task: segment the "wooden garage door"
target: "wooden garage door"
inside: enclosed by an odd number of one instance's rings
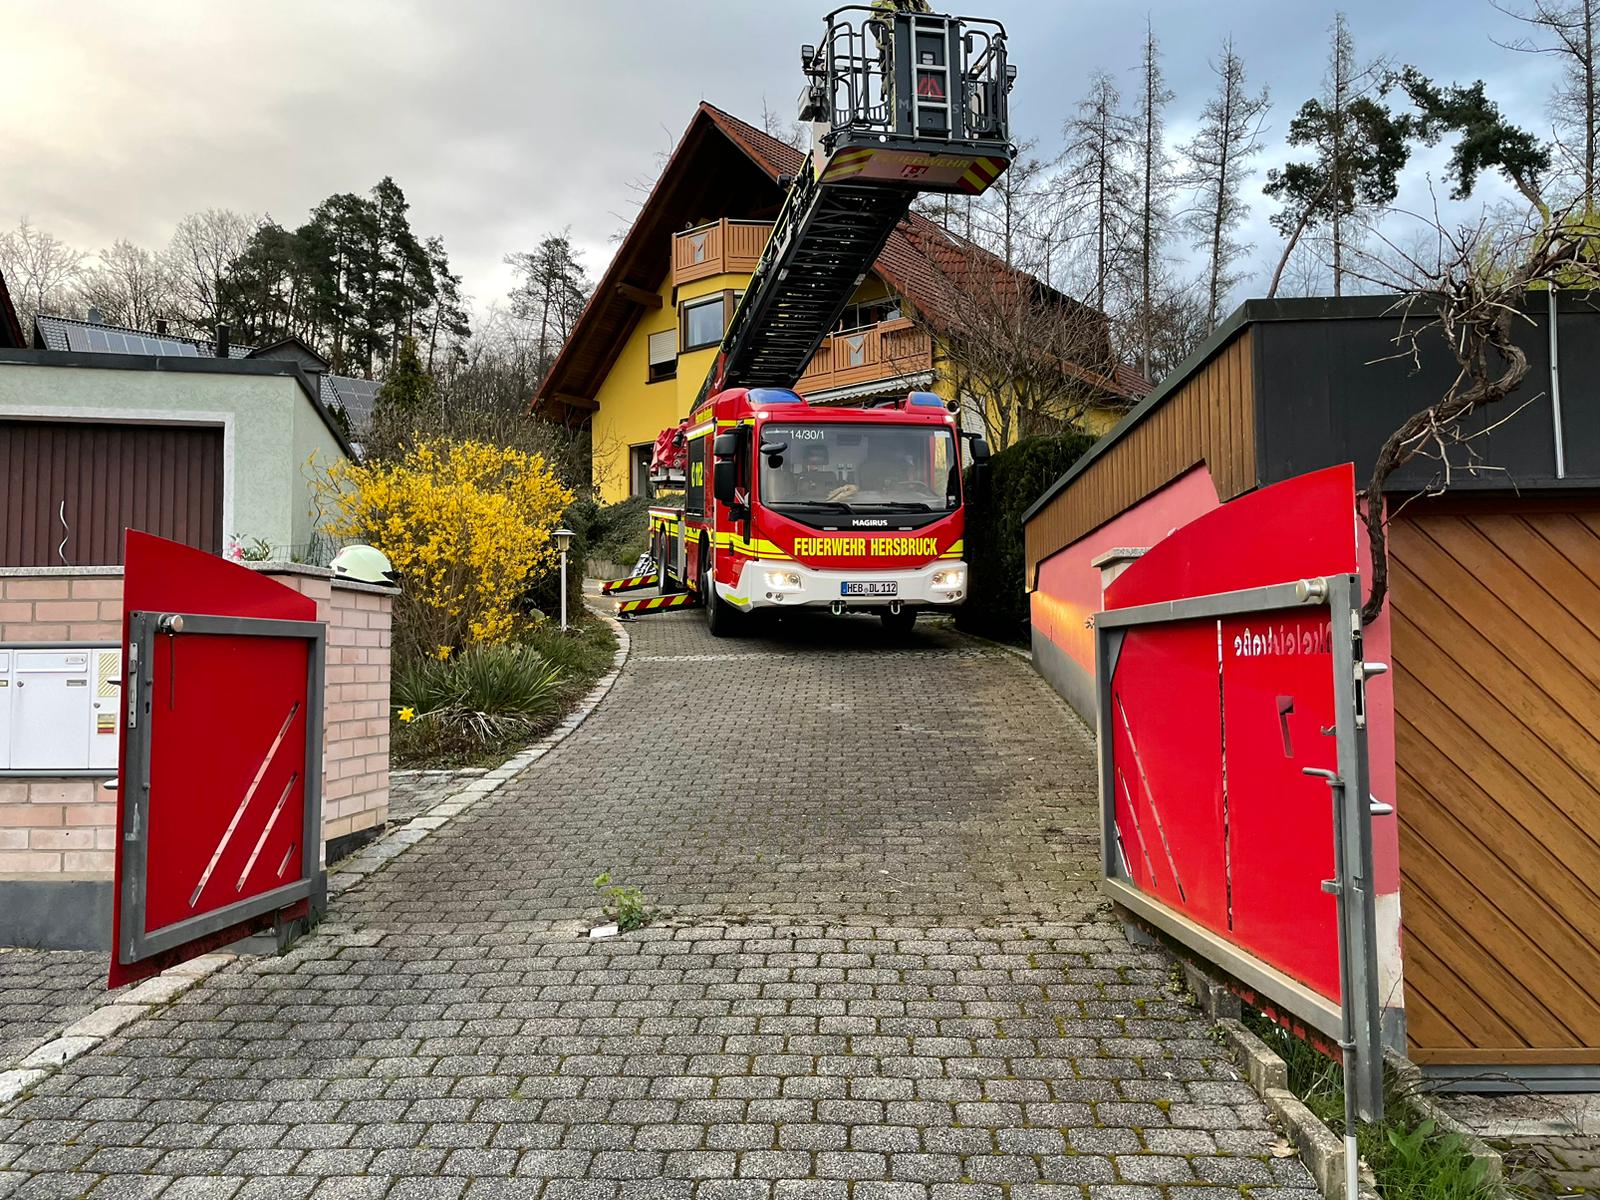
[[[222,431],[215,427],[134,425],[0,420],[0,566],[112,565],[122,563],[123,529],[132,527],[216,553],[222,548]]]
[[[1403,515],[1392,530],[1395,699],[1407,1023],[1414,1061],[1443,1064],[1600,1064],[1600,745],[1600,505],[1579,510],[1497,504],[1496,511],[1466,507]]]

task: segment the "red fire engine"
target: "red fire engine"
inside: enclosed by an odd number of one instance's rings
[[[982,193],[1013,159],[1006,102],[1016,73],[1007,62],[1004,28],[992,21],[855,5],[830,13],[823,44],[801,48],[807,82],[800,117],[812,123],[813,150],[791,188],[690,416],[657,439],[651,478],[685,488],[683,507],[650,509],[650,568],[603,585],[608,594],[658,587],[658,596],[618,602],[623,617],[703,605],[713,634],[733,632],[744,613],[805,607],[880,612],[891,628],[910,628],[920,608],[958,604],[968,590],[963,548],[963,469],[989,457],[983,441],[964,438],[939,396],[920,392],[863,409],[812,405],[791,389],[919,192]]]

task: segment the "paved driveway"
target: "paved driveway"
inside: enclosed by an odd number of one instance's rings
[[[607,700],[557,751],[339,900],[331,921],[284,959],[243,961],[54,1076],[0,1119],[0,1194],[126,1196],[497,1196],[867,1200],[1313,1196],[1299,1162],[1272,1159],[1265,1111],[1225,1065],[1202,1020],[1172,995],[1160,959],[1129,947],[1094,895],[1090,737],[1017,656],[937,630],[891,645],[869,620],[827,621],[754,640],[712,641],[693,613],[635,624],[632,658]],[[592,880],[601,870],[640,888],[661,911],[650,929],[606,942],[579,936],[597,916]]]

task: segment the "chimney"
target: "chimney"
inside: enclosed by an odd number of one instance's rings
[[[155,330],[158,335],[166,335],[168,331],[168,321],[164,318],[157,318],[155,324]]]
[[[226,359],[230,357],[230,326],[226,323],[220,323],[216,326],[215,337],[215,351],[216,357]]]
[[[87,317],[89,324],[99,325],[104,323],[101,311],[96,307],[91,306],[88,311]]]

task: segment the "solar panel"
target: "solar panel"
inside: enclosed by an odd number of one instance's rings
[[[85,331],[89,349],[102,352],[109,351],[110,347],[105,329],[92,328]]]
[[[89,331],[77,326],[66,326],[65,331],[68,350],[73,351],[86,352],[93,349],[87,336]]]

